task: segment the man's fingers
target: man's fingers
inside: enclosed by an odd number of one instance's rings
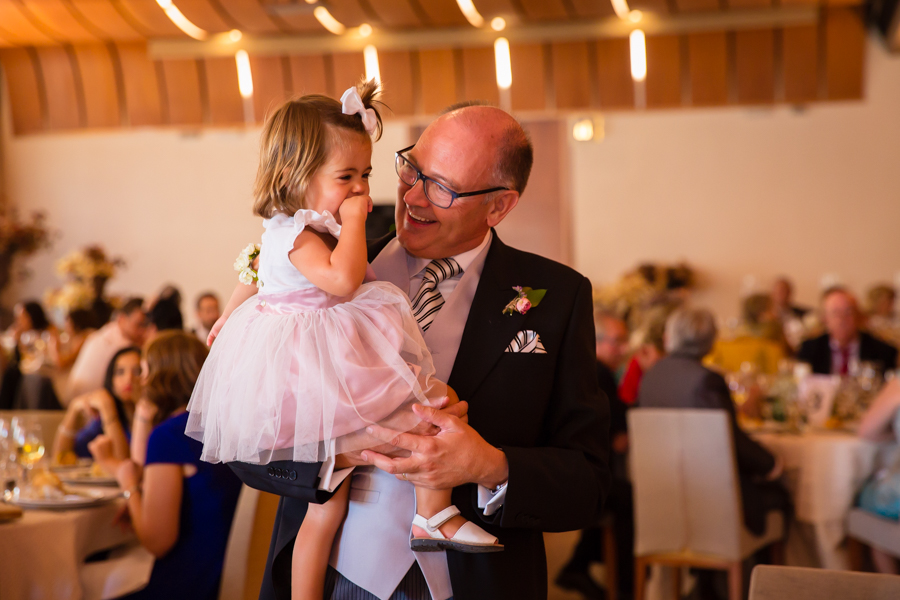
[[[458,404],[443,411],[436,410],[433,408],[420,405],[413,405],[413,411],[422,420],[437,426],[442,430],[455,429],[459,421],[458,418],[448,413]],[[459,404],[463,404],[461,401]]]
[[[367,450],[363,452],[363,458],[371,464],[383,471],[390,474],[412,473],[418,468],[417,462],[413,457],[393,459],[378,453],[371,450]]]
[[[418,450],[419,446],[417,439],[419,436],[412,435],[405,433],[400,433],[390,429],[376,425],[367,426],[367,432],[381,441],[396,447],[412,451]]]

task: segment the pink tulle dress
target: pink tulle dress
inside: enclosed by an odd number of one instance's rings
[[[366,426],[375,423],[404,432],[419,423],[410,406],[416,402],[427,404],[446,393],[446,385],[434,379],[434,365],[405,293],[392,284],[376,281],[364,283],[351,296],[337,297],[318,289],[293,266],[288,256],[298,235],[307,227],[339,237],[341,227],[330,213],[300,210],[292,217],[280,214],[264,222],[258,273],[262,286],[259,293],[246,301],[231,314],[219,334],[202,369],[188,405],[187,435],[204,443],[201,459],[211,462],[235,461],[262,464],[275,460],[318,462],[343,452],[376,446],[382,442],[365,433]]]

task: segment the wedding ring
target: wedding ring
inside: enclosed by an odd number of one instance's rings
[[[404,479],[402,480],[408,481],[407,472],[406,474],[405,472],[401,474],[401,477]]]

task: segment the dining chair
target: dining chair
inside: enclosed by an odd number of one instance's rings
[[[218,600],[244,600],[257,598],[260,590],[279,498],[273,495],[243,485],[241,491],[228,539]]]
[[[647,568],[651,565],[674,567],[673,587],[676,598],[680,596],[680,569],[684,567],[723,570],[728,573],[729,600],[741,600],[743,589],[742,561],[764,547],[773,545],[773,561],[781,561],[784,522],[782,514],[775,511],[768,513],[764,535],[754,536],[744,526],[732,433],[727,413],[721,410],[639,408],[628,412],[631,471],[634,494],[635,526],[635,599],[644,600]]]
[[[876,548],[900,560],[900,522],[884,518],[862,509],[854,508],[849,512],[846,524],[848,543],[848,548],[851,560],[851,568],[861,571],[863,562],[860,544]]]
[[[847,600],[854,599],[877,600],[895,600],[900,597],[900,576],[796,567],[760,565],[754,568],[751,577],[749,600]]]

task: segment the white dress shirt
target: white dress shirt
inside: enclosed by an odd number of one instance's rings
[[[67,395],[69,399],[84,393],[93,391],[102,387],[109,363],[116,352],[133,344],[122,332],[117,322],[113,321],[107,324],[87,337],[71,370],[69,376]]]

